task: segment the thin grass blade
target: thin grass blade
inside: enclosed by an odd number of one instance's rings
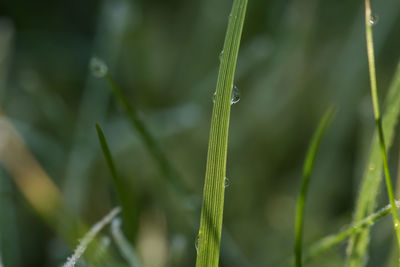
[[[302,251],[303,229],[305,202],[307,195],[309,183],[315,160],[321,141],[335,113],[335,108],[330,108],[325,114],[322,118],[311,140],[306,156],[305,162],[304,162],[302,179],[300,192],[297,201],[296,215],[295,222],[295,267],[302,267]]]
[[[119,175],[115,166],[114,160],[110,150],[104,134],[100,126],[96,123],[96,128],[100,144],[105,158],[110,171],[118,198],[123,211],[123,215],[124,219],[132,224],[136,221],[135,211],[135,207],[132,203],[132,192],[128,190],[129,186],[125,186],[127,185]],[[135,226],[128,228],[134,231]]]
[[[140,267],[141,263],[138,256],[137,255],[135,250],[133,247],[125,237],[121,229],[121,220],[118,218],[116,218],[112,221],[111,226],[111,230],[112,236],[120,252],[123,257],[129,264],[129,266],[134,267]]]
[[[109,85],[112,92],[116,98],[116,99],[128,117],[130,122],[132,126],[137,132],[152,156],[158,164],[160,169],[163,174],[171,183],[173,187],[178,193],[183,194],[187,189],[180,178],[178,172],[170,162],[160,147],[160,146],[156,140],[150,132],[144,121],[140,118],[135,107],[131,104],[111,75],[107,72],[104,76],[105,79]]]
[[[399,63],[387,96],[385,112],[382,121],[380,118],[376,86],[375,69],[373,55],[372,28],[369,22],[371,13],[369,2],[365,2],[369,10],[366,14],[366,21],[367,41],[369,60],[371,84],[375,116],[377,127],[371,146],[370,154],[361,189],[357,202],[354,217],[355,222],[359,221],[367,215],[372,213],[376,205],[376,198],[382,178],[382,170],[385,170],[385,177],[389,195],[392,203],[394,199],[389,170],[387,164],[387,155],[386,151],[391,147],[393,140],[395,127],[397,123],[400,110],[400,63]],[[347,266],[354,267],[362,266],[367,257],[366,255],[369,242],[369,230],[368,228],[351,237],[347,251]],[[394,226],[398,220],[397,212],[393,212]],[[396,236],[399,237],[399,230],[396,226]]]
[[[212,114],[210,136],[208,150],[202,206],[198,242],[196,267],[218,267],[220,247],[223,213],[224,196],[226,173],[227,147],[232,90],[234,81],[234,76],[242,31],[247,4],[247,0],[234,0],[224,44],[216,89],[214,106]]]
[[[93,241],[96,236],[107,224],[111,222],[111,220],[122,210],[118,207],[117,207],[113,209],[107,214],[107,215],[94,225],[93,226],[90,230],[81,240],[79,244],[75,250],[72,256],[69,257],[63,266],[64,267],[74,267],[77,262],[83,254],[90,243],[91,242]]]
[[[372,226],[378,221],[387,215],[391,213],[392,207],[390,204],[372,214],[368,216],[359,222],[358,222],[346,227],[337,233],[329,235],[323,238],[312,245],[306,251],[303,257],[303,261],[305,262],[309,261],[318,256],[324,252],[339,244],[351,236],[364,230]],[[400,201],[396,201],[396,208],[400,208]]]

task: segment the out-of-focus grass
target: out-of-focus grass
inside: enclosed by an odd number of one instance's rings
[[[176,266],[194,266],[195,242],[199,210],[183,212],[189,223],[181,221],[180,203],[162,179],[162,175],[142,142],[131,129],[125,114],[119,111],[102,81],[91,77],[87,70],[89,59],[94,55],[106,60],[116,82],[123,88],[127,98],[137,109],[167,158],[182,176],[183,183],[193,190],[192,207],[199,207],[205,162],[212,102],[223,39],[232,1],[207,1],[112,0],[51,3],[43,0],[33,2],[21,0],[0,2],[0,16],[6,17],[14,31],[6,46],[0,45],[0,55],[7,55],[6,59],[0,58],[1,106],[37,161],[60,190],[71,212],[88,222],[94,222],[115,205],[115,197],[108,170],[98,145],[94,124],[98,122],[103,128],[125,187],[131,194],[130,204],[136,209],[137,225],[132,227],[124,221],[122,227],[128,238],[138,249],[139,257],[151,240],[163,240],[159,262]],[[228,176],[231,183],[225,194],[224,226],[229,232],[221,251],[221,266],[270,266],[284,255],[292,255],[294,210],[298,176],[309,137],[318,119],[329,103],[336,103],[339,111],[321,147],[314,169],[315,179],[310,188],[309,202],[304,246],[349,222],[358,192],[373,129],[369,96],[363,20],[364,8],[360,1],[286,1],[270,0],[249,3],[236,76],[236,84],[241,92],[241,102],[231,111]],[[38,219],[6,171],[2,169],[0,197],[14,216],[0,218],[0,248],[4,266],[12,266],[17,254],[19,265],[52,266],[62,263],[74,247],[61,239],[52,226]],[[377,73],[380,89],[388,88],[398,61],[400,40],[397,33],[400,3],[394,0],[372,2],[380,21],[374,26]],[[370,256],[371,264],[381,263],[386,256],[392,231],[382,223],[371,229],[379,232],[379,238],[372,234],[373,252]],[[340,247],[311,262],[310,266],[337,266],[343,262],[344,248]],[[245,265],[235,259],[236,254],[247,260]],[[236,247],[235,253],[225,250],[231,246]],[[0,36],[5,36],[4,29],[0,27]]]
[[[325,114],[322,118],[311,140],[305,159],[303,167],[303,173],[301,182],[300,191],[297,200],[296,212],[295,229],[295,245],[294,249],[295,257],[295,266],[303,266],[303,258],[302,260],[303,252],[303,238],[305,203],[308,191],[311,175],[321,140],[335,113],[335,108],[330,108]]]
[[[381,152],[378,141],[378,136],[376,132],[372,141],[368,162],[365,170],[354,216],[354,220],[356,221],[360,220],[375,209],[380,182],[381,182],[383,166]],[[386,146],[388,150],[391,148],[395,134],[395,129],[398,121],[400,100],[400,67],[399,63],[385,101],[385,109],[382,121],[383,132],[385,133]],[[367,229],[354,236],[350,239],[349,246],[349,262],[354,258],[354,264],[358,264],[365,255],[369,242],[370,236],[369,230]]]

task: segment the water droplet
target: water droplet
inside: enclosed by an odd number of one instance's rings
[[[101,59],[94,57],[90,60],[90,65],[89,63],[90,69],[91,71],[93,76],[100,78],[104,77],[107,73],[108,72],[108,68],[106,64]]]
[[[231,100],[231,105],[235,104],[240,101],[240,93],[237,87],[234,85],[232,89]],[[216,92],[215,91],[212,97],[212,100],[214,104],[215,102],[216,96]]]
[[[223,55],[224,54],[224,50],[222,50],[219,55],[219,60],[222,61]]]
[[[237,87],[236,86],[235,84],[232,89],[231,104],[232,105],[238,103],[240,100],[240,93]]]
[[[198,236],[196,238],[195,243],[195,247],[197,253],[198,251],[200,239],[200,234],[198,234]]]
[[[373,26],[377,24],[379,20],[379,16],[375,14],[371,14],[369,20],[370,25]]]
[[[396,222],[394,226],[396,227],[394,228],[399,228],[399,223]]]
[[[226,177],[225,176],[224,185],[225,188],[229,186],[230,184],[230,180]]]

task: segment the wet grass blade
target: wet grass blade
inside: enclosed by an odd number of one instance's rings
[[[367,167],[365,172],[361,189],[357,202],[354,218],[355,222],[359,221],[367,215],[372,213],[376,205],[376,198],[382,178],[382,170],[384,170],[386,182],[391,201],[393,203],[393,191],[391,188],[390,175],[387,164],[387,156],[386,151],[391,147],[393,140],[395,127],[397,123],[400,110],[400,62],[398,67],[388,93],[386,100],[385,112],[382,121],[380,118],[379,107],[374,107],[376,125],[377,128],[372,142],[370,154]],[[347,251],[347,256],[348,266],[353,267],[363,266],[366,256],[369,240],[369,229],[367,228],[351,237]],[[372,32],[370,20],[371,12],[367,1],[368,12],[366,12],[366,20],[367,42],[370,68],[371,86],[374,106],[378,103],[376,86],[375,69],[373,57],[373,51]],[[397,212],[393,213],[394,226],[398,220]],[[398,236],[399,231],[396,227],[396,235]]]
[[[184,185],[182,178],[180,174],[165,156],[158,144],[151,134],[144,122],[139,117],[133,105],[131,105],[116,82],[108,72],[107,68],[104,62],[96,58],[91,69],[95,69],[97,74],[95,76],[103,78],[106,80],[116,98],[130,120],[132,127],[140,133],[140,138],[145,144],[150,153],[158,163],[162,172],[172,187],[179,195],[183,203],[189,202],[193,201],[189,198],[190,191]],[[229,238],[230,242],[234,242],[228,230],[224,230],[225,234]],[[236,259],[240,261],[245,261],[240,254],[235,253]],[[190,227],[195,227],[194,223],[190,222]],[[124,204],[121,205],[124,211]],[[125,210],[123,214],[126,214]]]
[[[298,196],[297,202],[295,224],[295,267],[302,267],[302,245],[303,233],[304,211],[305,202],[307,194],[309,183],[315,160],[321,140],[325,133],[335,113],[335,108],[330,108],[325,114],[321,120],[313,136],[307,152],[306,157],[303,168],[303,173],[300,192]]]
[[[215,96],[215,100],[212,115],[206,169],[200,224],[198,240],[196,267],[218,267],[220,247],[223,216],[224,193],[225,189],[226,169],[227,149],[231,100],[236,64],[247,4],[247,0],[234,0],[228,23],[228,27],[223,48]]]
[[[94,225],[93,226],[85,236],[81,239],[79,244],[75,250],[72,256],[68,258],[66,262],[63,266],[64,267],[73,267],[81,257],[87,248],[89,244],[90,243],[94,240],[96,236],[107,224],[111,222],[111,220],[122,210],[118,207],[112,209],[107,215]]]

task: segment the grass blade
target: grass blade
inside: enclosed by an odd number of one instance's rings
[[[158,164],[161,171],[166,178],[172,183],[173,187],[177,191],[182,194],[186,191],[185,187],[176,170],[163,152],[155,138],[154,138],[141,118],[139,117],[135,108],[128,100],[112,77],[108,72],[105,71],[104,78],[109,85],[112,92],[128,117],[131,124],[134,129],[136,129],[140,136],[150,153]]]
[[[389,200],[392,207],[392,212],[394,228],[395,229],[398,242],[398,248],[400,251],[400,221],[398,217],[397,210],[395,205],[394,192],[392,187],[392,183],[388,163],[386,147],[381,118],[379,106],[379,102],[378,98],[376,77],[375,70],[375,64],[373,43],[372,26],[371,20],[372,16],[371,12],[370,1],[369,0],[365,0],[365,17],[366,33],[367,47],[369,68],[371,88],[372,99],[374,110],[374,115],[379,138],[380,148],[382,158],[386,184]]]
[[[116,185],[117,190],[121,189],[122,183],[121,185],[121,180],[116,170],[116,169],[111,153],[104,134],[102,130],[98,124],[96,124],[96,128],[100,144],[104,155],[108,166],[112,175],[114,181]],[[120,196],[123,194],[117,194]]]
[[[133,247],[125,237],[121,229],[121,220],[118,218],[116,218],[112,221],[111,226],[111,230],[112,236],[117,245],[117,246],[123,257],[129,264],[129,266],[134,267],[140,267],[141,265],[140,261]]]
[[[108,145],[104,134],[100,126],[96,123],[96,128],[99,140],[103,153],[112,176],[116,192],[121,206],[123,211],[123,215],[124,219],[132,224],[132,223],[136,221],[134,212],[135,208],[132,204],[131,198],[132,192],[127,190],[127,187],[124,182],[118,174],[114,162],[113,158]],[[130,227],[131,230],[136,227]],[[133,233],[128,233],[131,234]]]
[[[231,98],[238,53],[247,4],[247,0],[234,0],[224,44],[220,67],[219,71],[214,105],[212,114],[210,136],[208,150],[203,196],[198,243],[196,267],[211,267],[218,266],[219,258],[221,236],[223,213],[224,196],[226,173],[227,145],[231,104]]]
[[[73,267],[79,259],[82,256],[86,249],[89,244],[102,229],[122,210],[118,207],[117,207],[113,209],[112,209],[107,215],[94,225],[93,226],[90,230],[81,240],[78,246],[75,250],[72,256],[68,258],[66,263],[62,266],[65,267]]]
[[[184,185],[182,177],[176,169],[165,156],[157,142],[153,137],[145,124],[137,114],[136,109],[129,102],[116,82],[108,72],[107,65],[102,61],[96,58],[93,58],[91,64],[92,72],[96,73],[95,76],[105,79],[109,85],[112,92],[115,96],[130,120],[132,127],[138,131],[142,140],[145,144],[150,153],[158,163],[162,172],[172,186],[179,195],[183,203],[191,202],[190,198],[188,198],[188,189]],[[246,262],[242,255],[238,253],[231,253],[235,255],[235,260],[239,261]],[[225,228],[224,232],[228,240],[228,236],[231,243],[234,242],[230,235],[229,231]],[[191,220],[189,223],[191,228],[197,227]],[[123,203],[122,206],[125,215],[126,213]]]
[[[295,224],[295,267],[302,267],[302,244],[303,234],[304,210],[305,200],[307,195],[308,187],[313,167],[320,143],[335,113],[335,108],[330,108],[325,114],[321,120],[313,136],[307,152],[306,157],[303,168],[303,173],[300,192],[297,201],[296,213]]]
[[[339,232],[335,234],[329,235],[323,238],[319,241],[312,245],[310,247],[304,254],[303,258],[304,262],[309,261],[329,249],[337,245],[346,239],[355,234],[360,232],[365,229],[368,228],[382,218],[391,213],[392,207],[390,204],[372,214],[361,221],[348,226]],[[396,208],[400,208],[400,201],[396,201]]]
[[[366,7],[367,12],[366,13],[366,26],[368,53],[370,69],[371,87],[373,99],[375,119],[377,128],[373,140],[367,168],[365,172],[360,194],[358,198],[354,219],[355,222],[359,221],[368,214],[372,213],[376,205],[376,198],[381,180],[382,169],[385,169],[385,177],[389,195],[392,203],[393,197],[393,190],[391,189],[390,174],[387,165],[387,156],[386,149],[389,149],[392,144],[394,133],[394,129],[397,123],[400,110],[400,62],[399,64],[392,83],[390,87],[386,101],[385,113],[382,121],[380,118],[376,86],[375,69],[374,65],[373,52],[372,31],[370,23],[371,10],[368,1]],[[354,267],[361,266],[365,261],[367,248],[369,243],[369,230],[366,229],[351,237],[348,247],[348,266]],[[398,221],[397,212],[393,213],[394,224]],[[397,237],[400,230],[396,230]]]

